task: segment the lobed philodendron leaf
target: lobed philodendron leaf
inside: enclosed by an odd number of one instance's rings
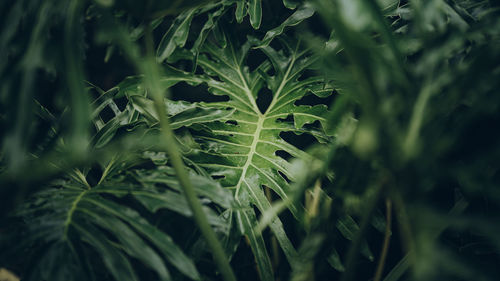
[[[231,114],[216,121],[203,123],[198,126],[192,126],[192,135],[199,146],[186,156],[194,163],[206,169],[209,175],[218,179],[224,187],[234,191],[234,197],[240,208],[232,210],[242,233],[246,236],[254,253],[262,280],[274,280],[270,260],[262,236],[256,232],[257,218],[254,206],[262,213],[271,208],[270,200],[265,193],[265,188],[269,188],[283,199],[287,199],[290,193],[289,180],[294,181],[296,176],[291,172],[291,163],[278,155],[280,151],[284,151],[294,157],[305,159],[310,158],[308,154],[281,138],[280,133],[284,132],[307,133],[322,141],[328,140],[321,127],[315,128],[303,125],[317,123],[324,125],[327,107],[323,105],[295,105],[295,102],[310,94],[325,97],[332,93],[332,89],[326,86],[324,79],[320,76],[302,77],[305,71],[311,68],[316,59],[300,48],[299,42],[283,43],[283,49],[278,51],[266,45],[260,49],[267,55],[267,59],[252,72],[245,65],[245,60],[252,45],[251,40],[238,47],[233,40],[229,40],[225,49],[209,42],[205,44],[198,58],[198,64],[205,73],[201,75],[185,73],[184,77],[178,76],[179,81],[203,81],[211,94],[229,97],[227,102],[198,103],[203,107],[221,110],[232,110]],[[294,264],[297,254],[284,229],[280,219],[275,217],[270,226],[290,264]],[[257,104],[257,98],[266,86],[272,93],[272,101],[265,111],[261,112]],[[293,204],[288,208],[295,217],[299,214],[301,207]],[[177,58],[190,58],[190,52],[178,52]]]
[[[166,61],[177,48],[181,48],[185,45],[188,38],[193,18],[199,15],[206,14],[207,18],[196,38],[191,50],[196,57],[201,47],[204,43],[210,31],[216,29],[219,18],[227,11],[229,7],[235,4],[236,0],[224,0],[213,3],[209,2],[203,5],[196,6],[185,11],[177,16],[172,24],[161,40],[156,53],[157,60],[160,62]],[[239,23],[246,13],[246,5],[244,5],[238,1],[236,15]],[[240,9],[241,5],[244,9]]]
[[[142,77],[138,76],[136,77],[129,77],[115,87],[106,92],[97,88],[98,92],[103,92],[99,98],[94,101],[94,110],[92,117],[97,132],[93,138],[93,142],[96,148],[100,148],[109,143],[116,133],[118,129],[143,122],[152,125],[158,122],[158,117],[152,100],[148,96],[142,85]],[[203,107],[196,103],[189,103],[181,101],[173,101],[168,99],[164,99],[166,111],[170,119],[172,128],[176,129],[192,125],[206,122],[210,122],[224,118],[232,114],[232,110],[209,108]],[[168,78],[163,78],[162,83],[165,89],[180,80],[175,76],[184,75],[182,72],[170,70]],[[128,102],[124,109],[120,109],[114,101],[123,97],[127,97]],[[104,109],[110,109],[114,116],[105,122],[101,116]],[[191,79],[190,83],[201,83],[202,80]]]
[[[182,48],[186,43],[190,32],[192,20],[198,16],[207,15],[200,31],[194,37],[196,38],[193,45],[190,49],[194,56],[194,69],[197,65],[197,56],[209,33],[217,30],[219,19],[229,10],[234,9],[234,16],[237,23],[242,23],[244,18],[248,15],[251,26],[255,29],[260,29],[262,21],[262,0],[219,0],[221,1],[208,2],[190,8],[181,13],[176,17],[168,30],[163,36],[157,49],[156,56],[158,61],[162,62],[168,59],[176,49]],[[287,20],[277,27],[269,31],[266,35],[262,44],[267,45],[276,36],[283,33],[285,27],[296,25],[305,19],[311,17],[314,12],[310,5],[304,4],[297,8],[301,1],[291,0],[283,0],[283,4],[286,8],[293,9],[297,9]]]
[[[27,238],[40,243],[46,252],[35,264],[33,270],[33,280],[39,280],[37,275],[48,276],[47,280],[60,280],[60,268],[72,268],[77,272],[86,272],[91,275],[94,270],[86,271],[84,267],[92,267],[100,260],[115,280],[138,280],[131,263],[132,257],[156,273],[159,280],[173,280],[166,265],[165,260],[190,279],[199,280],[200,276],[193,262],[176,244],[169,235],[152,225],[138,212],[124,204],[118,203],[108,196],[122,197],[128,194],[135,196],[148,196],[152,197],[163,194],[156,189],[146,189],[128,184],[123,185],[118,182],[110,182],[106,185],[89,189],[85,186],[70,182],[64,182],[35,195],[23,214],[29,224],[29,229]],[[65,280],[95,280],[94,277],[87,275]],[[51,263],[50,259],[58,259],[58,257],[66,257],[57,263]],[[96,253],[91,256],[87,254],[90,249]],[[162,200],[162,196],[156,196],[157,200]],[[104,198],[103,194],[109,195]],[[188,209],[187,205],[182,207]]]
[[[139,262],[156,274],[156,280],[176,280],[166,265],[171,265],[181,274],[192,280],[202,279],[192,259],[188,257],[166,232],[153,224],[144,215],[149,211],[152,215],[160,209],[167,209],[187,217],[192,217],[192,212],[182,193],[182,191],[172,168],[161,163],[160,158],[166,159],[166,155],[154,155],[157,165],[151,169],[135,168],[116,170],[93,188],[71,179],[57,181],[45,190],[36,194],[22,206],[18,214],[26,220],[26,229],[19,233],[26,235],[22,248],[28,246],[33,251],[41,250],[45,253],[35,261],[30,269],[25,275],[27,280],[97,280],[92,275],[96,267],[104,266],[114,280],[139,281],[134,263]],[[234,208],[233,194],[211,179],[190,171],[189,175],[194,186],[204,204],[203,208],[212,226],[224,235],[229,235],[229,223],[212,207],[217,205],[220,210]],[[123,202],[124,197],[135,199],[143,208],[138,210]],[[152,156],[151,152],[143,154],[146,159]]]
[[[147,151],[134,149],[114,156],[103,168],[101,179],[93,186],[87,183],[88,169],[78,170],[76,177],[57,181],[36,194],[21,207],[19,215],[26,221],[22,230],[11,232],[26,234],[25,244],[19,246],[22,250],[43,251],[43,255],[39,257],[25,274],[26,280],[97,280],[93,273],[102,267],[111,275],[102,277],[108,280],[140,281],[136,272],[138,263],[156,274],[155,280],[176,280],[179,273],[192,280],[201,280],[194,262],[176,243],[163,228],[158,227],[147,219],[161,209],[166,209],[186,217],[193,216],[172,168],[168,166],[168,159],[163,152]],[[152,103],[142,85],[142,77],[128,77],[116,87],[106,92],[92,86],[100,95],[93,104],[94,110],[92,117],[96,128],[92,150],[109,144],[119,128],[125,128],[134,132],[136,123],[151,127],[158,123]],[[233,194],[212,179],[190,170],[189,175],[196,191],[204,205],[203,209],[211,226],[224,235],[229,236],[229,224],[219,212],[235,207]],[[172,122],[172,127],[177,128],[203,124],[231,116],[235,110],[211,108],[194,103],[164,99],[165,109]],[[170,77],[161,80],[165,88],[179,80],[175,75],[183,78],[183,72],[170,70]],[[39,108],[39,115],[47,120],[55,117],[44,108]],[[123,97],[129,102],[121,109],[115,102]],[[104,109],[115,115],[108,120],[102,118]],[[176,275],[171,275],[168,265],[176,269]],[[151,163],[148,169],[136,164]],[[154,136],[154,128],[144,132]],[[134,199],[138,204],[124,201]],[[145,145],[148,149],[159,146]],[[200,81],[185,79],[195,83]]]

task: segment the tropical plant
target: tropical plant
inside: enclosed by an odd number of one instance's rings
[[[498,5],[494,1],[442,0],[419,1],[369,0],[262,1],[255,0],[179,1],[22,1],[1,3],[0,117],[3,147],[0,157],[1,208],[0,241],[0,279],[15,280],[12,271],[25,280],[351,280],[495,280],[500,240],[498,233],[499,173],[496,123],[499,119],[500,21]]]

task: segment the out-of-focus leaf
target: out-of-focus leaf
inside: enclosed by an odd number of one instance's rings
[[[341,261],[340,257],[336,249],[335,251],[335,248],[327,259],[328,263],[335,269],[341,272],[345,271],[345,268]]]
[[[18,281],[20,280],[15,274],[4,268],[0,268],[0,276],[1,280],[10,281]]]

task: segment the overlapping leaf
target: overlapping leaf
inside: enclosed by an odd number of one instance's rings
[[[148,144],[135,150],[120,152],[105,163],[99,182],[93,186],[87,183],[89,168],[72,170],[65,179],[57,181],[35,195],[23,205],[19,214],[27,221],[21,225],[26,239],[18,245],[19,249],[44,252],[23,275],[23,280],[95,280],[94,272],[104,268],[114,280],[140,280],[137,266],[133,260],[139,261],[143,266],[156,274],[158,280],[175,280],[175,275],[171,274],[170,265],[183,275],[193,280],[202,279],[193,262],[164,230],[159,228],[146,218],[164,208],[190,218],[192,214],[171,167],[167,166],[168,160],[164,153],[154,151],[160,146]],[[141,77],[132,77],[107,92],[97,89],[102,94],[94,103],[93,119],[97,132],[93,140],[93,149],[111,145],[117,131],[124,128],[134,131],[138,124],[145,124],[146,128],[158,122],[150,100],[145,97],[146,93],[141,86]],[[228,116],[233,111],[199,107],[196,103],[177,102],[165,100],[165,106],[175,128],[216,120]],[[190,176],[195,188],[205,204],[215,204],[222,210],[232,207],[233,195],[213,180],[190,171]],[[210,224],[220,233],[228,235],[228,223],[211,207],[203,206]],[[115,102],[119,97],[127,97],[128,102],[124,109],[120,109]],[[108,109],[115,115],[110,120],[103,120],[103,109]],[[127,198],[131,198],[145,208],[132,208]],[[155,139],[154,129],[146,129],[146,138]],[[136,165],[145,162],[152,162],[148,169]],[[41,114],[42,119],[46,115],[53,118],[51,114]],[[166,85],[172,82],[166,79]],[[145,147],[153,150],[144,151]]]
[[[161,62],[167,60],[176,49],[184,47],[188,39],[191,28],[191,24],[194,18],[203,14],[207,14],[207,18],[197,36],[194,45],[190,48],[196,58],[210,31],[217,32],[220,27],[218,21],[229,9],[234,7],[234,17],[238,23],[242,23],[244,17],[248,15],[251,26],[255,29],[260,29],[262,20],[262,0],[222,0],[218,1],[196,6],[181,13],[177,16],[168,30],[164,35],[157,49],[157,59]],[[292,15],[281,24],[267,33],[262,44],[267,45],[273,38],[282,33],[285,27],[297,25],[305,19],[311,17],[314,12],[311,6],[307,5],[303,5],[297,8],[301,1],[283,0],[283,5],[287,8],[296,10]]]
[[[119,187],[87,189],[84,185],[66,182],[36,195],[36,200],[26,206],[24,215],[32,218],[28,220],[29,226],[28,237],[45,248],[46,254],[37,261],[29,276],[25,280],[40,280],[40,275],[49,280],[59,280],[56,276],[63,274],[68,275],[68,280],[94,280],[96,276],[91,276],[94,270],[86,271],[85,266],[94,266],[96,258],[102,261],[109,272],[117,280],[139,280],[131,264],[131,258],[136,258],[147,267],[156,272],[159,280],[173,280],[165,263],[165,259],[184,274],[192,279],[199,279],[200,277],[193,263],[172,240],[169,236],[152,225],[136,211],[125,205],[119,204],[100,195],[105,193],[117,195],[123,195],[136,192],[141,196],[153,196],[158,192],[137,188],[123,189]],[[74,268],[76,272],[88,274],[84,276],[72,275],[68,268]],[[93,256],[81,251],[84,247],[88,251],[95,252],[98,256]]]
[[[99,148],[103,146],[109,142],[120,128],[133,126],[142,123],[151,126],[158,122],[158,117],[154,108],[153,100],[146,98],[147,93],[142,85],[142,77],[129,77],[115,87],[106,92],[102,92],[101,96],[94,102],[95,108],[93,115],[94,124],[97,132],[93,139],[94,145]],[[205,108],[195,103],[190,103],[179,101],[173,101],[165,99],[165,103],[166,111],[171,120],[171,126],[175,129],[195,123],[200,123],[209,122],[223,118],[231,114],[231,110],[223,109],[215,109]],[[178,81],[172,70],[169,77],[162,80],[163,86],[167,87]],[[111,110],[114,116],[109,120],[103,122],[102,114],[105,109]],[[124,109],[120,110],[115,101],[120,98],[126,98],[127,103]]]
[[[65,280],[95,280],[93,273],[101,262],[115,280],[140,280],[136,274],[137,266],[132,266],[132,259],[136,259],[150,270],[155,272],[158,280],[173,280],[168,264],[194,281],[201,278],[191,258],[187,256],[165,231],[155,226],[143,216],[144,214],[121,202],[125,196],[130,196],[152,213],[156,212],[160,209],[167,209],[187,217],[192,217],[191,210],[180,192],[180,188],[173,172],[169,167],[161,165],[154,169],[130,169],[126,172],[113,175],[95,187],[90,188],[71,179],[57,182],[51,187],[37,194],[24,205],[20,214],[26,219],[26,238],[20,246],[24,247],[32,244],[30,251],[45,251],[44,255],[34,262],[34,266],[22,277],[28,280],[62,280],[60,276],[65,276]],[[210,179],[191,173],[191,178],[199,194],[206,198],[204,202],[209,204],[214,203],[225,209],[232,205],[232,195]],[[227,234],[229,224],[211,208],[205,205],[204,210],[210,222],[219,232]]]

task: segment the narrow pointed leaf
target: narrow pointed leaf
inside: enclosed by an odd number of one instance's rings
[[[262,19],[262,0],[249,0],[248,3],[248,13],[250,17],[250,22],[251,24],[254,29],[259,29]]]

